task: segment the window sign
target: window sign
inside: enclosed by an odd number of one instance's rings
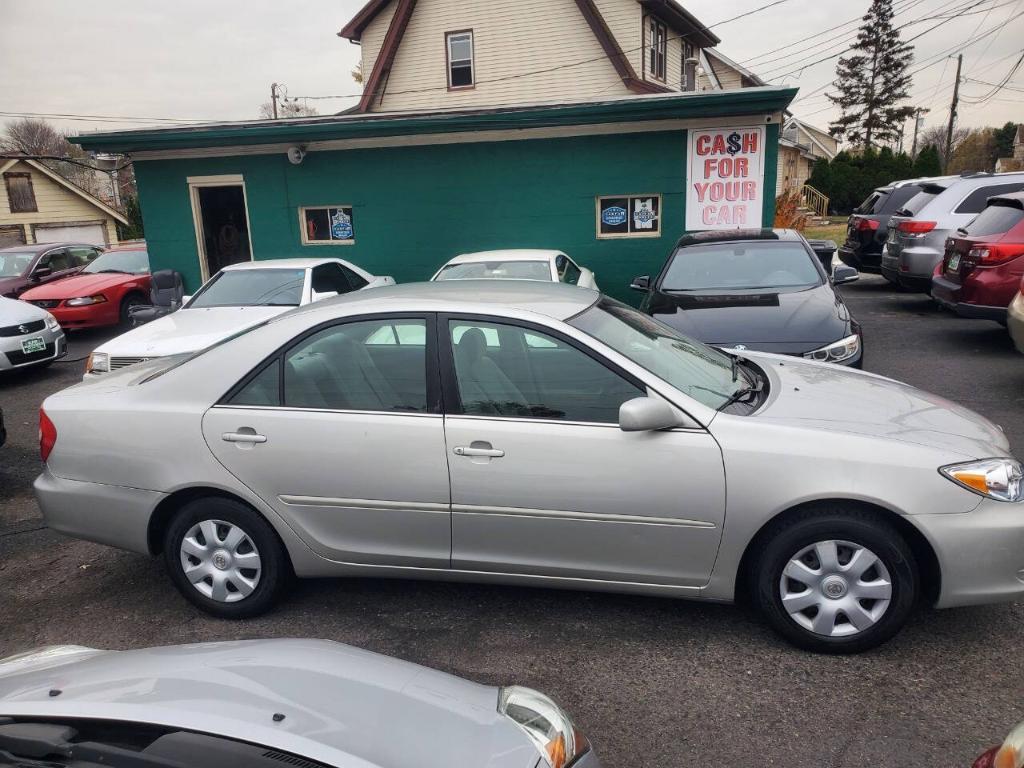
[[[597,202],[598,208],[598,238],[629,237],[656,237],[661,235],[660,213],[661,209],[661,195],[637,195],[639,196],[599,197]]]
[[[755,127],[701,130],[695,129],[689,131],[686,213],[686,230],[702,230],[742,228],[758,228],[762,226],[764,183],[764,158],[765,128]]]
[[[353,210],[351,206],[335,206],[331,207],[304,208],[300,209],[300,220],[302,228],[302,243],[307,244],[354,244],[354,227]]]

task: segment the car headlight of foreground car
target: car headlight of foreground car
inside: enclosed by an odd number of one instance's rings
[[[93,352],[88,357],[86,365],[86,373],[104,373],[110,371],[110,356],[106,353]]]
[[[944,466],[939,469],[943,475],[969,490],[992,499],[1005,502],[1024,502],[1024,469],[1019,461],[1011,458],[996,458]]]
[[[56,331],[60,329],[59,322],[51,315],[46,316],[46,326],[48,330],[52,331]]]
[[[821,362],[841,362],[853,358],[860,352],[861,342],[860,335],[854,334],[829,345],[803,354],[803,358]]]
[[[511,686],[500,689],[498,711],[512,720],[535,744],[551,768],[565,768],[590,749],[589,742],[575,727],[570,718],[555,702],[540,692],[520,686]]]
[[[83,297],[78,297],[67,300],[67,306],[74,307],[88,306],[96,304],[105,303],[107,300],[105,296],[100,294]]]

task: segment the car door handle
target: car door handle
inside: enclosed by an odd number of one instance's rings
[[[457,456],[476,457],[500,458],[505,456],[505,451],[497,449],[467,446],[457,446],[452,450]]]
[[[267,442],[267,437],[253,432],[249,433],[239,432],[222,433],[222,440],[230,443],[253,444],[262,444]]]

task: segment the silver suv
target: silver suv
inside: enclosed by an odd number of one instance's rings
[[[958,229],[965,226],[983,210],[989,197],[1024,190],[1024,173],[989,174],[985,173],[950,179],[937,179],[921,186],[921,191],[890,219],[888,237],[881,261],[881,272],[890,282],[905,288],[926,293],[930,291],[932,275],[937,265],[942,261],[946,239]]]

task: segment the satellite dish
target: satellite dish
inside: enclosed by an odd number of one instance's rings
[[[306,155],[306,151],[301,147],[297,146],[293,146],[288,149],[287,156],[290,163],[294,165],[300,165]]]

